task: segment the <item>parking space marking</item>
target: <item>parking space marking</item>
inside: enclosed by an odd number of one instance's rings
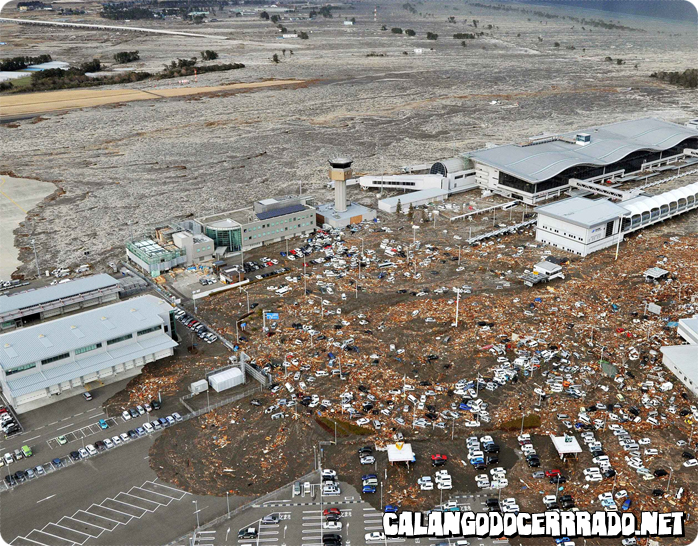
[[[71,546],[73,543],[59,537],[56,537],[49,534],[40,531],[34,530],[28,534],[26,538],[34,542],[36,542],[45,546]]]
[[[72,518],[78,521],[99,527],[110,532],[119,525],[119,522],[85,511],[81,510],[72,516]]]
[[[105,532],[111,532],[120,525],[126,525],[134,519],[139,519],[143,516],[171,503],[182,499],[190,493],[178,492],[173,488],[147,480],[140,486],[131,487],[128,493],[120,492],[113,498],[107,498],[99,505],[93,504],[85,510],[78,510],[71,516],[64,516],[56,523],[50,522],[41,529],[34,529],[25,536],[18,536],[10,543],[14,546],[70,546],[81,545],[91,538],[100,536]],[[129,493],[152,496],[159,499],[155,502]],[[278,538],[259,538],[263,542],[276,542]],[[277,535],[279,531],[269,530],[259,534]],[[162,494],[151,489],[159,488],[169,493]]]

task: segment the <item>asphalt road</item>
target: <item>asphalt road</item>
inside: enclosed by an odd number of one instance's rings
[[[148,437],[33,480],[9,491],[0,492],[0,533],[6,542],[13,545],[40,546],[68,546],[73,543],[111,545],[120,544],[161,545],[195,529],[197,506],[201,524],[222,514],[227,510],[225,497],[206,497],[191,495],[159,480],[148,464],[148,452],[153,440]],[[242,503],[243,499],[230,497],[231,509]]]

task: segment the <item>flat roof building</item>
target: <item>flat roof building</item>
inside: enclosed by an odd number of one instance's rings
[[[217,248],[223,248],[226,254],[249,250],[267,244],[299,236],[307,236],[316,229],[315,209],[307,204],[311,198],[307,196],[284,196],[257,201],[251,208],[235,210],[200,218],[196,220],[204,234],[213,240]]]
[[[161,273],[186,264],[187,260],[186,249],[178,247],[172,243],[165,244],[149,238],[139,240],[126,242],[126,246],[127,258],[141,268],[145,272],[153,277],[158,277]]]
[[[413,207],[426,205],[430,203],[444,201],[449,196],[449,191],[440,188],[427,189],[406,194],[390,197],[385,199],[379,200],[378,205],[379,209],[385,212],[394,213],[397,211],[397,206],[399,201],[402,213],[407,213],[411,205]]]
[[[0,382],[4,395],[17,412],[21,413],[85,391],[92,381],[112,382],[138,374],[145,364],[172,355],[176,342],[171,338],[175,321],[171,316],[172,306],[156,296],[147,295],[32,326],[22,328],[0,335]]]
[[[627,177],[630,173],[642,170],[645,164],[670,160],[683,153],[684,149],[698,149],[698,130],[688,124],[684,126],[653,118],[644,118],[588,128],[561,134],[533,137],[523,142],[487,148],[464,154],[475,164],[477,185],[503,195],[533,204],[560,194],[569,187],[570,179],[587,179],[597,177]]]
[[[619,243],[625,235],[684,213],[698,209],[698,182],[654,196],[640,196],[617,204],[605,199],[591,199],[583,197],[573,197],[535,208],[537,213],[536,240],[546,243],[566,251],[585,256],[591,253]]]
[[[99,274],[72,280],[51,286],[0,296],[0,330],[7,331],[27,324],[87,307],[118,300],[121,287],[120,283],[108,274]]]

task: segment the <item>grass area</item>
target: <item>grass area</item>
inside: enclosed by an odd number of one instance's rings
[[[28,76],[16,79],[10,80],[12,84],[14,89],[24,89],[30,86],[31,82],[31,75],[28,75]]]
[[[523,428],[525,429],[538,428],[541,424],[541,420],[540,415],[536,414],[530,414],[525,416],[523,420]],[[504,422],[499,428],[502,430],[510,431],[521,430],[522,420],[518,418],[517,418]]]
[[[337,436],[342,437],[353,435],[364,436],[371,435],[375,432],[371,429],[359,426],[353,423],[319,416],[315,418],[316,422],[325,430],[333,435],[335,432],[335,422],[336,426]]]

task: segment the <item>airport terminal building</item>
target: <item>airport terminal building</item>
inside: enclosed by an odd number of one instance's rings
[[[156,296],[145,295],[139,297],[39,324],[22,328],[0,335],[0,384],[7,401],[20,413],[84,392],[91,382],[108,383],[139,374],[145,364],[172,355],[176,343],[172,338],[174,321],[171,315],[172,306]]]
[[[657,175],[662,166],[684,157],[685,150],[693,150],[685,165],[698,163],[698,130],[688,125],[684,126],[653,118],[645,118],[583,129],[565,134],[533,137],[523,142],[479,150],[465,154],[474,164],[477,183],[479,187],[510,198],[533,204],[559,196],[570,188],[570,180],[596,180],[602,182],[627,182]]]

